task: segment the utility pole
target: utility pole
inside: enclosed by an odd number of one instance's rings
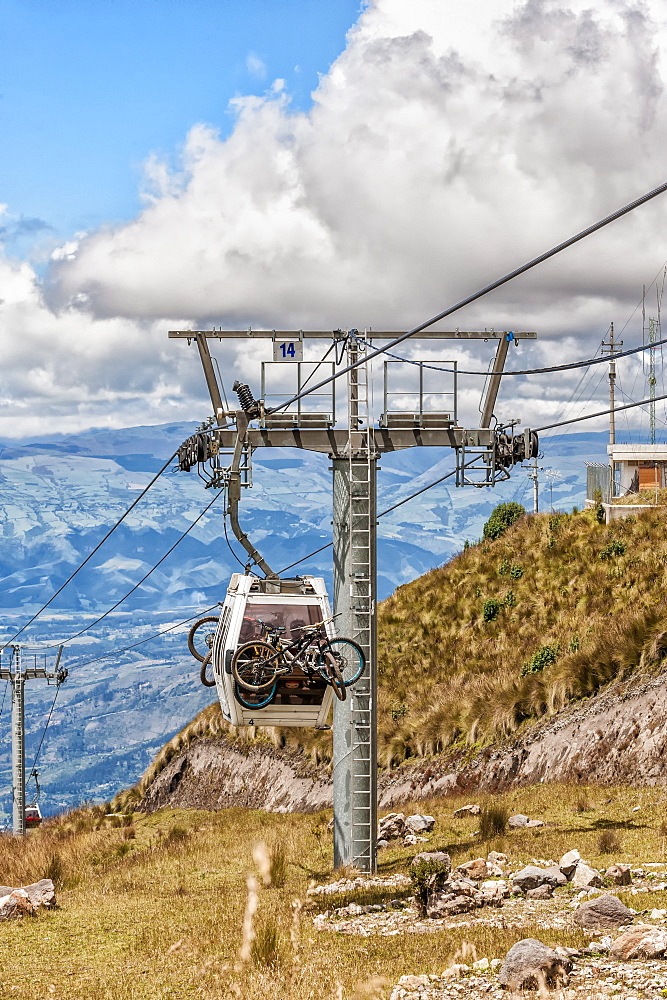
[[[538,455],[534,456],[532,466],[527,466],[530,470],[527,474],[528,478],[533,482],[533,513],[536,514],[539,512],[539,493],[538,472],[543,471],[543,467],[538,467]]]
[[[270,412],[257,405],[256,427],[244,423],[242,430],[248,454],[258,447],[294,447],[324,453],[331,459],[333,475],[333,607],[340,616],[340,631],[357,641],[365,653],[368,669],[343,702],[336,702],[334,712],[334,856],[336,866],[351,864],[366,872],[376,871],[377,795],[376,532],[376,478],[378,457],[384,453],[417,446],[450,447],[456,450],[457,485],[494,485],[496,481],[509,478],[507,467],[534,455],[525,453],[532,437],[528,429],[520,440],[513,436],[513,427],[489,427],[510,341],[536,338],[535,332],[447,331],[426,330],[414,340],[497,341],[498,346],[480,428],[460,428],[450,412],[424,412],[421,380],[418,414],[385,410],[377,427],[369,410],[368,366],[363,362],[348,372],[347,428],[335,428],[335,412],[330,420],[320,412],[303,412],[301,399],[295,412]],[[369,332],[366,339],[357,336],[355,331],[261,331],[186,330],[169,332],[169,338],[197,343],[216,417],[220,421],[221,403],[206,340],[273,340],[274,360],[301,359],[304,339],[344,342],[348,365],[362,361],[368,341],[394,340],[395,332]],[[211,462],[213,483],[221,452],[238,452],[239,426],[236,430],[220,428],[186,441],[179,452],[179,466],[185,470]],[[250,553],[248,538],[232,523],[236,537]]]
[[[6,679],[11,684],[12,696],[12,793],[13,807],[12,828],[14,835],[21,836],[26,833],[25,812],[25,731],[24,707],[25,681],[37,678],[44,678],[48,682],[55,680],[57,687],[67,678],[67,670],[59,667],[63,646],[59,647],[53,672],[46,669],[46,656],[43,667],[37,667],[37,655],[34,654],[34,667],[24,667],[22,661],[22,650],[19,645],[8,647],[11,651],[9,665],[4,669],[0,662],[0,679]]]
[[[614,322],[610,323],[609,340],[602,343],[601,354],[610,356],[608,376],[609,384],[609,445],[615,445],[615,396],[616,362],[613,356],[619,352],[623,345],[623,341],[615,340],[614,329]],[[612,458],[610,464],[610,477],[609,502],[614,498],[615,464]]]

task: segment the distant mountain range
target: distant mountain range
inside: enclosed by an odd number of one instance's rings
[[[106,798],[138,777],[156,749],[212,698],[200,685],[180,628],[155,641],[87,666],[76,666],[191,616],[223,599],[229,576],[240,567],[224,537],[222,503],[215,504],[177,548],[116,613],[65,646],[65,661],[72,673],[59,695],[42,756],[45,809],[52,811],[87,799]],[[55,435],[34,440],[0,440],[0,497],[3,513],[0,541],[0,623],[4,642],[52,595],[196,426],[182,423],[117,430],[95,430],[75,435]],[[158,561],[213,497],[196,474],[167,471],[95,556],[17,642],[43,647],[77,633],[117,601]],[[380,598],[455,555],[466,539],[479,539],[485,521],[498,502],[516,500],[532,510],[532,486],[525,469],[515,468],[510,480],[494,489],[456,488],[447,481],[379,520],[378,589]],[[326,544],[331,538],[331,474],[326,456],[292,450],[254,453],[253,486],[242,498],[241,522],[270,564],[278,570]],[[544,440],[540,477],[541,509],[582,507],[585,497],[585,461],[606,461],[606,434],[589,432]],[[444,475],[453,465],[449,450],[421,448],[383,456],[378,481],[378,508],[380,512]],[[26,710],[29,764],[54,692],[40,680],[27,684]],[[9,693],[0,720],[0,804],[9,804]],[[331,577],[330,549],[289,571]],[[230,536],[230,545],[244,563],[244,553]]]

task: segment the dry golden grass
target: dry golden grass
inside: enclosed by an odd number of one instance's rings
[[[533,935],[550,944],[578,945],[584,941],[579,930],[544,931],[535,926],[507,930],[471,926],[424,935],[358,938],[314,931],[306,891],[310,883],[333,877],[330,842],[323,847],[319,831],[329,815],[274,815],[237,809],[213,813],[181,810],[134,817],[135,838],[123,839],[125,827],[114,827],[99,808],[56,819],[19,842],[8,836],[0,841],[0,884],[33,881],[45,875],[55,846],[60,852],[59,909],[36,918],[0,924],[0,996],[28,1000],[44,996],[63,1000],[149,1000],[172,997],[241,998],[245,1000],[348,1000],[368,989],[385,998],[401,974],[440,973],[463,948],[474,948],[479,957],[501,958],[516,940]],[[589,810],[577,812],[581,787],[541,786],[499,796],[500,807],[544,819],[544,829],[511,831],[480,844],[474,819],[453,820],[453,810],[467,801],[461,797],[418,804],[438,821],[428,849],[450,851],[456,864],[494,849],[506,852],[517,866],[536,858],[555,859],[574,846],[592,863],[667,861],[664,829],[665,793],[659,789],[585,788]],[[257,851],[260,843],[284,845],[284,885],[276,886],[262,876],[271,868],[271,850]],[[380,872],[404,871],[415,849],[397,847],[381,852]],[[599,854],[600,833],[616,830],[623,844],[618,855]],[[651,893],[641,898],[643,906],[666,906],[667,893]],[[627,898],[637,908],[637,896]]]

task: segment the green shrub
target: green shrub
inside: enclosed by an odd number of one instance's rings
[[[509,571],[509,575],[511,579],[516,580],[522,578],[523,574],[523,570],[519,564],[512,564],[512,565]]]
[[[516,597],[514,591],[510,589],[506,593],[503,602],[505,606],[510,607],[514,607],[516,603]]]
[[[447,880],[452,865],[447,861],[419,859],[415,864],[410,866],[409,873],[416,903],[421,915],[425,917],[429,894],[435,890],[442,887]]]
[[[510,573],[511,566],[510,561],[506,558],[504,558],[499,565],[498,570],[498,574],[502,576]]]
[[[525,664],[521,671],[521,677],[542,671],[545,667],[555,662],[558,656],[560,651],[558,646],[545,645],[538,649],[529,662]]]
[[[496,599],[492,598],[485,601],[483,607],[483,618],[485,622],[495,621],[497,618],[501,608],[501,603]]]
[[[599,558],[602,560],[608,560],[615,556],[622,555],[625,553],[626,549],[625,544],[618,540],[613,540],[600,551]]]
[[[515,502],[509,502],[498,505],[493,511],[490,517],[483,527],[483,537],[489,539],[494,540],[498,538],[522,516],[526,513],[525,509],[522,505]]]

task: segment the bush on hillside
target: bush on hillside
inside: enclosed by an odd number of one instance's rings
[[[500,602],[496,599],[492,599],[485,600],[483,607],[483,618],[485,622],[495,621],[497,619],[501,606]]]
[[[421,858],[410,866],[409,872],[416,904],[421,915],[425,917],[430,893],[442,887],[447,880],[452,866],[446,861],[432,859],[428,860]]]
[[[558,656],[560,651],[558,646],[545,645],[539,648],[531,659],[522,669],[521,676],[526,676],[530,674],[541,672],[547,666],[555,662]]]
[[[515,502],[509,502],[498,505],[493,511],[490,517],[484,526],[483,531],[484,538],[494,540],[498,538],[522,516],[526,513],[525,509],[522,505]]]

